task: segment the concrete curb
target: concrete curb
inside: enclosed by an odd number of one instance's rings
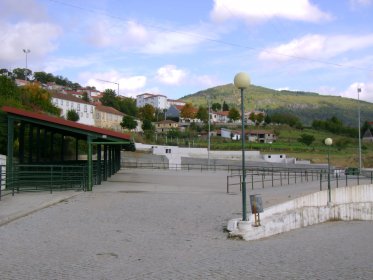
[[[17,211],[18,212],[9,215],[5,217],[0,218],[0,227],[4,225],[24,217],[34,213],[45,208],[55,205],[68,199],[70,199],[76,196],[81,194],[83,192],[80,192],[72,194],[61,196],[63,197],[60,196],[51,200],[38,205],[35,205],[35,207],[31,207]]]

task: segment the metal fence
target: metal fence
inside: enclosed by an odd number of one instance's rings
[[[261,188],[279,186],[301,183],[306,182],[311,182],[320,179],[320,174],[324,171],[321,169],[283,168],[279,168],[269,167],[265,168],[261,167],[249,167],[246,171],[246,184],[251,187],[251,189],[257,188]],[[235,170],[231,170],[231,174],[227,176],[227,193],[229,193],[232,186],[239,186],[241,192],[242,180],[242,169],[237,169]]]
[[[6,189],[14,195],[15,192],[26,191],[50,191],[48,192],[67,190],[86,190],[87,186],[87,169],[86,165],[43,165],[17,164],[19,165],[14,165],[12,174],[7,174],[8,178],[6,178]]]
[[[295,168],[297,169],[289,168],[285,169],[273,168],[253,168],[246,171],[246,185],[252,189],[257,188],[273,187],[293,184],[319,181],[319,185],[320,191],[327,188],[330,180],[331,187],[340,187],[363,184],[373,184],[373,171],[367,171],[363,172],[359,175],[350,175],[342,173],[335,173],[334,171],[330,173],[330,178],[329,180],[327,170],[323,169],[303,169]],[[232,170],[231,175],[227,176],[226,190],[229,194],[231,187],[239,187],[240,192],[242,189],[242,174],[241,170]]]

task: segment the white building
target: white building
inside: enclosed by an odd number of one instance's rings
[[[94,125],[95,124],[94,120],[94,116],[95,106],[81,99],[70,94],[66,94],[54,92],[52,92],[52,101],[55,106],[61,109],[61,117],[62,115],[65,119],[69,110],[73,110],[77,112],[79,116],[78,124],[79,123],[90,125]]]
[[[138,95],[136,98],[136,105],[138,108],[143,107],[147,104],[149,104],[153,106],[155,108],[163,110],[163,109],[167,109],[169,106],[167,99],[167,97],[163,95],[155,95],[147,93],[143,93],[145,94]]]

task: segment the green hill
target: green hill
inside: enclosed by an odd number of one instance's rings
[[[307,126],[311,124],[313,120],[318,119],[324,120],[334,116],[343,121],[345,125],[353,127],[357,125],[358,119],[358,102],[354,99],[332,96],[321,95],[317,93],[310,92],[288,91],[280,91],[258,86],[252,85],[249,89],[245,91],[244,98],[245,111],[258,110],[262,110],[269,114],[277,112],[289,112],[299,117],[303,124]],[[238,110],[241,102],[239,90],[235,88],[233,84],[228,84],[203,90],[193,94],[185,96],[180,99],[186,102],[190,102],[196,106],[202,105],[206,106],[207,102],[207,96],[211,97],[211,103],[217,102],[222,104],[224,100],[230,106],[236,107]],[[361,125],[365,121],[373,121],[373,103],[360,101],[361,113]]]

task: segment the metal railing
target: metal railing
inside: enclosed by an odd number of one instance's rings
[[[258,169],[252,168],[246,171],[246,184],[253,189],[258,187],[260,188],[280,186],[301,183],[313,182],[319,180],[320,190],[326,189],[328,186],[328,174],[326,169],[304,169],[294,168],[296,169],[289,168],[285,169],[273,168],[262,168]],[[359,175],[350,175],[342,173],[336,173],[333,171],[330,175],[330,179],[331,187],[339,187],[363,184],[373,184],[373,171],[369,171],[364,172]],[[232,186],[239,186],[239,190],[241,191],[242,185],[242,177],[241,170],[232,170],[230,175],[227,176],[226,190],[228,194]]]
[[[268,187],[280,186],[314,181],[319,179],[320,174],[323,170],[319,169],[284,168],[267,167],[249,167],[246,171],[246,184],[253,189],[257,187],[263,188]],[[231,175],[227,175],[227,193],[231,192],[230,191],[230,187],[239,185],[240,190],[241,192],[242,178],[242,170],[237,169],[231,171]]]
[[[41,165],[19,164],[18,165],[14,165],[12,174],[6,174],[10,177],[6,179],[7,185],[7,190],[11,190],[13,195],[15,192],[26,191],[49,191],[52,193],[53,191],[70,190],[87,190],[87,169],[86,165]]]

